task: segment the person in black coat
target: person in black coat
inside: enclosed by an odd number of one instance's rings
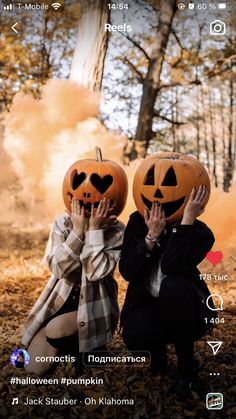
[[[214,242],[214,237],[212,231],[202,222],[195,219],[203,213],[208,194],[206,188],[203,184],[197,191],[193,190],[184,211],[183,217],[179,224],[166,225],[164,212],[158,203],[153,203],[150,213],[146,210],[143,217],[136,211],[130,217],[125,233],[119,268],[122,276],[129,284],[124,305],[121,314],[121,323],[123,340],[129,350],[148,350],[151,354],[151,370],[153,374],[166,371],[167,365],[166,343],[174,343],[178,362],[176,383],[174,389],[177,400],[185,399],[189,394],[194,380],[196,365],[194,358],[194,342],[206,333],[207,327],[204,317],[213,317],[212,312],[206,306],[205,301],[210,294],[204,281],[200,279],[197,265],[204,259]]]

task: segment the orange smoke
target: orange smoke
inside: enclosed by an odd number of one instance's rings
[[[236,237],[236,214],[235,210],[236,206],[236,183],[234,182],[231,188],[229,193],[222,192],[222,189],[216,188],[213,189],[210,198],[209,202],[206,207],[205,213],[201,216],[201,220],[205,222],[212,230],[215,236],[214,250],[220,250],[224,252],[229,251],[235,249]]]
[[[72,81],[55,79],[49,81],[42,89],[42,95],[40,100],[34,99],[32,95],[16,94],[14,100],[11,111],[6,121],[6,128],[4,142],[4,148],[11,155],[13,168],[21,178],[25,200],[32,203],[28,210],[35,213],[36,220],[42,212],[50,219],[61,213],[64,209],[61,191],[62,182],[67,169],[76,159],[94,158],[94,149],[96,145],[102,149],[104,158],[114,160],[125,168],[129,181],[129,193],[126,207],[120,217],[123,222],[127,223],[129,216],[135,209],[132,193],[133,176],[140,161],[136,161],[127,167],[122,165],[122,149],[125,139],[121,135],[109,132],[97,118],[99,107],[100,96],[87,90]],[[235,199],[236,183],[228,194],[219,189],[213,190],[205,212],[201,218],[213,231],[216,238],[214,249],[225,251],[233,247],[236,241],[236,228]],[[39,209],[38,200],[41,204],[41,212]]]
[[[19,93],[15,95],[11,111],[7,119],[4,146],[13,159],[14,169],[22,178],[28,176],[23,180],[30,183],[32,187],[36,187],[42,182],[42,177],[49,163],[50,157],[50,148],[57,143],[57,136],[64,131],[75,128],[77,123],[84,120],[89,117],[98,115],[99,97],[91,94],[75,83],[61,80],[51,80],[42,88],[42,99],[36,100],[31,94],[25,95]]]
[[[91,92],[72,81],[55,79],[49,81],[42,89],[42,95],[40,100],[36,100],[32,95],[23,95],[19,93],[15,95],[11,111],[6,121],[6,129],[4,141],[4,148],[11,156],[14,169],[22,180],[23,192],[26,200],[44,200],[48,211],[53,217],[64,209],[61,194],[61,186],[66,170],[75,160],[94,156],[95,145],[99,146],[104,152],[104,157],[119,161],[122,154],[122,147],[124,140],[121,136],[109,133],[104,126],[97,118],[99,108],[100,94]]]

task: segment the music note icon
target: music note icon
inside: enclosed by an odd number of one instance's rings
[[[15,405],[16,404],[17,406],[18,402],[18,398],[16,397],[17,398],[13,398],[12,403],[12,405]]]

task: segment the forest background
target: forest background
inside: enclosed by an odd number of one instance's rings
[[[227,373],[227,368],[233,370],[233,356],[236,344],[233,331],[235,320],[235,288],[233,277],[236,268],[235,241],[236,237],[235,198],[236,114],[235,103],[235,29],[236,13],[233,7],[222,16],[216,8],[204,10],[179,10],[174,0],[146,0],[128,1],[128,9],[116,10],[108,8],[108,1],[92,0],[86,2],[67,0],[62,10],[46,12],[11,14],[2,11],[0,43],[0,164],[0,171],[1,293],[2,334],[5,344],[3,351],[3,380],[1,389],[10,397],[18,392],[5,384],[9,376],[8,359],[11,348],[18,345],[26,316],[49,277],[48,269],[41,263],[53,218],[64,210],[61,194],[61,184],[66,170],[74,160],[93,156],[94,145],[100,145],[105,158],[114,159],[126,169],[130,185],[130,195],[122,219],[126,222],[131,211],[135,209],[132,199],[132,176],[141,158],[155,151],[174,151],[195,155],[208,169],[213,188],[210,202],[204,218],[216,234],[215,250],[223,251],[223,260],[215,267],[205,261],[202,267],[203,272],[228,276],[230,280],[211,284],[212,291],[220,292],[224,299],[226,324],[215,331],[214,339],[224,339],[226,348],[218,358],[205,357],[206,347],[205,342],[199,342],[198,355],[201,364],[221,371],[225,388],[231,398],[235,397],[235,384]],[[113,411],[121,417],[141,417],[138,412],[151,416],[176,417],[205,415],[205,403],[196,395],[193,405],[178,408],[164,395],[174,375],[174,365],[172,361],[172,371],[160,390],[160,383],[154,384],[146,373],[133,371],[120,373],[120,380],[114,380],[111,371],[107,370],[107,390],[122,395],[124,382],[131,395],[134,386],[137,401],[135,411]],[[227,29],[225,36],[209,36],[209,23],[219,18],[225,21]],[[132,25],[132,32],[103,32],[105,22]],[[120,289],[119,299],[122,306],[126,288],[123,280],[117,275]],[[234,405],[228,401],[227,410],[228,418],[235,414]],[[15,18],[18,23],[16,35],[11,28]],[[116,336],[113,347],[122,346],[120,338]],[[202,374],[203,380],[209,381],[209,371]],[[153,389],[145,396],[145,386]],[[65,391],[59,387],[60,396]]]

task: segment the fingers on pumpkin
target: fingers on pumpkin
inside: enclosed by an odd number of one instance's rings
[[[155,201],[153,204],[153,212],[152,216],[155,217],[159,216],[158,215],[158,211],[157,204]]]
[[[144,218],[146,225],[149,219],[149,214],[146,208],[144,210]]]
[[[97,214],[100,214],[101,210],[103,206],[103,200],[104,202],[103,198],[99,203],[99,204],[96,211]],[[94,204],[92,204],[93,210],[93,216],[94,214]]]
[[[209,197],[209,193],[207,189],[206,190],[205,199],[205,203],[207,201]]]
[[[84,212],[84,206],[80,204],[81,203],[77,200],[75,200],[76,213],[82,215]]]
[[[75,212],[75,200],[73,197],[71,206],[72,214],[76,213]]]
[[[203,189],[202,194],[200,198],[200,201],[203,206],[206,201],[208,197],[208,192],[205,185],[204,187],[203,185]]]
[[[163,214],[165,218],[165,216],[164,212],[161,205],[161,204],[158,203],[158,212],[159,218],[160,220],[163,216]]]
[[[152,203],[151,209],[149,214],[151,218],[152,214],[153,216],[154,208],[154,203]]]
[[[110,204],[110,200],[105,198],[101,200],[97,209],[97,214],[102,217],[105,218],[107,215],[109,208]]]
[[[157,207],[157,203],[155,202],[153,202],[151,208],[150,215],[151,217],[155,216],[156,211]]]
[[[189,200],[189,201],[193,201],[193,200],[195,196],[195,188],[193,188],[190,195]]]
[[[156,203],[155,209],[155,213],[156,217],[160,218],[161,209],[160,208],[159,203]]]
[[[100,203],[102,205],[99,205],[100,209],[99,207],[99,215],[103,217],[105,217],[107,209],[107,201],[105,197]]]
[[[197,191],[195,196],[195,200],[199,201],[201,198],[203,191],[203,185],[200,185]]]
[[[107,217],[110,206],[110,200],[109,197],[106,201],[105,210],[104,216]]]
[[[77,200],[73,198],[72,201],[72,212],[74,213],[78,212],[78,209],[80,209],[80,205],[78,201]]]
[[[161,212],[161,219],[165,224],[165,213],[163,209]]]
[[[204,185],[200,185],[200,186],[196,194],[195,199],[197,201],[201,203],[203,199],[204,201],[205,199],[206,190]]]
[[[82,204],[82,206],[80,206],[80,212],[82,216],[85,216],[85,208]]]
[[[94,215],[94,210],[95,212],[94,208],[94,204],[92,204],[91,207],[90,217],[93,217]]]

